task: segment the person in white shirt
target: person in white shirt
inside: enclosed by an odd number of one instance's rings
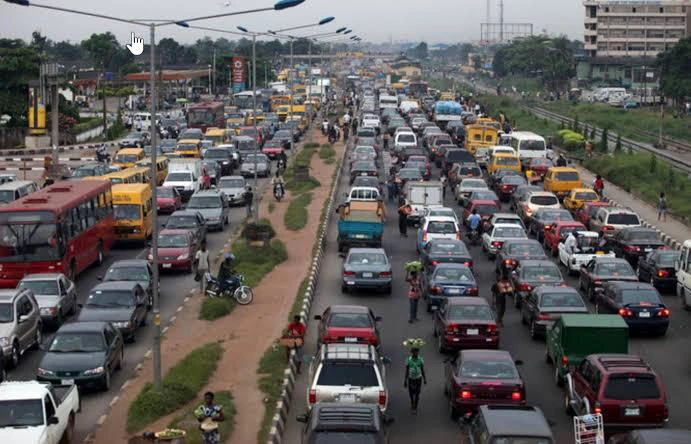
[[[576,252],[578,245],[577,239],[574,233],[575,232],[571,232],[567,237],[564,243],[564,244],[566,251],[572,254]]]
[[[209,252],[206,247],[206,242],[202,241],[200,250],[197,251],[195,255],[195,260],[197,264],[197,276],[199,277],[200,287],[202,294],[205,292],[206,281],[205,276],[206,273],[210,272],[210,267]]]
[[[345,125],[349,124],[351,119],[350,114],[346,113],[343,117],[343,121]]]

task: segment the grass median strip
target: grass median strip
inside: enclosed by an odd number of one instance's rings
[[[161,389],[157,391],[151,383],[146,384],[128,409],[127,431],[131,433],[139,431],[160,418],[175,411],[198,396],[200,390],[205,387],[216,368],[223,351],[219,343],[214,342],[195,349],[176,365],[169,369],[163,378]]]
[[[265,409],[260,428],[257,434],[257,443],[262,444],[267,443],[269,428],[270,428],[275,406],[281,392],[281,388],[284,377],[284,373],[287,363],[287,357],[285,348],[273,343],[265,352],[260,360],[257,372],[260,377],[259,382],[259,388],[265,396],[264,399]]]
[[[221,443],[228,442],[234,431],[236,410],[232,393],[228,391],[214,392],[214,402],[223,407],[225,419],[223,422],[219,422],[220,440]],[[187,434],[185,440],[185,444],[202,444],[202,439],[199,424],[193,413],[197,406],[196,404],[192,409],[188,411],[183,415],[174,419],[168,426],[170,428],[186,430]]]
[[[286,183],[286,188],[296,195],[304,193],[320,186],[320,182],[309,174],[311,164],[311,160],[319,145],[315,143],[307,143],[300,148],[298,152],[290,162],[284,176]]]
[[[307,206],[312,202],[312,194],[309,192],[298,196],[291,201],[284,215],[284,221],[286,228],[292,231],[298,231],[306,226],[308,219],[308,215]]]

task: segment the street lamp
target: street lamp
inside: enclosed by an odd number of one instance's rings
[[[39,8],[98,18],[140,26],[148,27],[150,32],[150,85],[151,103],[150,107],[151,121],[154,125],[156,121],[156,98],[157,94],[155,80],[155,28],[174,24],[183,27],[190,27],[189,23],[204,20],[274,10],[278,11],[297,6],[306,0],[280,0],[270,7],[239,11],[228,12],[206,16],[194,17],[181,20],[163,20],[153,19],[149,20],[133,19],[127,19],[96,13],[30,2],[29,0],[5,0],[5,2],[22,6]],[[153,359],[154,371],[154,387],[159,390],[161,386],[161,344],[160,303],[158,289],[158,221],[157,212],[153,211],[152,251],[152,264],[154,285],[152,291],[154,305],[153,310],[155,328],[154,333]],[[157,149],[156,132],[151,130],[151,145],[152,149],[151,162],[151,185],[157,184]],[[152,199],[155,203],[157,197],[157,187],[152,185]]]

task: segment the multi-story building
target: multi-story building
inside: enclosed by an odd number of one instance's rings
[[[658,74],[652,70],[653,62],[658,54],[691,34],[691,0],[585,0],[584,39],[584,47],[586,58],[579,62],[578,70],[579,80],[591,79],[600,79],[610,83],[618,81],[625,86],[634,86],[638,84],[656,84]]]

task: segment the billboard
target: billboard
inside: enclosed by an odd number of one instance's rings
[[[246,83],[246,73],[245,66],[246,66],[244,57],[238,56],[233,56],[231,62],[231,79],[233,90],[236,93],[244,90]]]

